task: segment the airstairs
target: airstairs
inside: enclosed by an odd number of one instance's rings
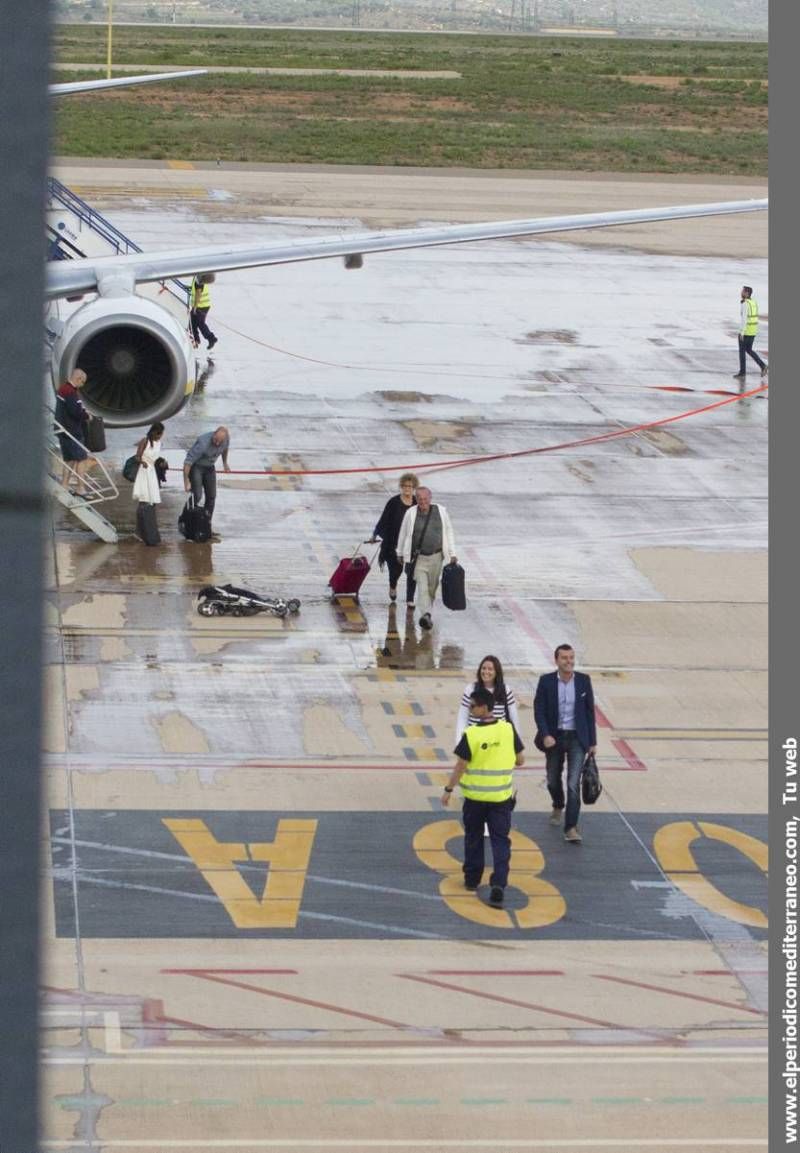
[[[46,220],[48,243],[48,260],[57,260],[125,255],[141,252],[141,248],[86,202],[55,178],[49,177],[48,182],[48,198]],[[157,283],[137,285],[137,294],[155,301],[172,313],[182,326],[186,324],[190,289],[177,278]]]
[[[97,505],[118,498],[119,491],[106,466],[97,456],[92,457],[96,462],[91,471],[81,476],[75,468],[75,462],[63,461],[58,437],[62,435],[76,444],[80,443],[56,420],[52,409],[46,408],[48,431],[45,442],[47,466],[45,482],[46,491],[105,543],[118,543],[118,533],[113,524],[99,512]]]
[[[48,183],[48,200],[46,216],[49,260],[103,257],[141,252],[140,247],[80,197],[56,179],[50,176]],[[46,488],[50,495],[103,541],[115,544],[118,540],[117,530],[100,512],[98,506],[117,497],[118,489],[102,460],[98,460],[91,473],[81,478],[71,463],[62,461],[58,435],[71,436],[55,421],[52,409],[48,408],[46,414],[50,430],[46,439],[48,462]],[[170,312],[182,326],[186,323],[190,289],[177,278],[162,282],[137,286],[137,294],[155,301]],[[49,306],[47,328],[63,319],[65,312],[75,307],[75,303],[56,301]],[[79,488],[84,495],[76,495]]]

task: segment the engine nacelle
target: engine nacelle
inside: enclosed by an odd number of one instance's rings
[[[109,426],[125,427],[146,425],[170,417],[180,409],[195,389],[195,357],[188,335],[172,315],[158,304],[137,295],[96,298],[79,308],[68,317],[52,345],[51,368],[56,387],[77,367],[87,374],[87,382],[81,391],[81,397],[89,411],[102,417]]]

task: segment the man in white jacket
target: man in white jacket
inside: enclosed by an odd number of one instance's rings
[[[453,531],[450,519],[445,506],[433,504],[431,490],[423,486],[416,490],[417,505],[408,509],[402,522],[396,551],[399,558],[406,564],[414,564],[414,578],[418,584],[416,592],[420,616],[419,623],[421,628],[428,630],[433,627],[431,611],[438,587],[443,563],[446,556],[453,564],[457,560]]]

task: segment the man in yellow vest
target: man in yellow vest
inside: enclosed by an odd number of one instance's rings
[[[209,351],[214,347],[218,339],[211,331],[205,321],[211,305],[211,301],[209,285],[213,280],[213,274],[197,274],[192,280],[190,296],[190,324],[194,346],[198,348],[201,334],[206,338]]]
[[[762,379],[766,378],[768,371],[768,366],[753,349],[754,338],[758,331],[759,311],[757,302],[752,295],[752,286],[743,286],[741,290],[740,309],[740,326],[738,338],[739,354],[739,372],[733,375],[735,379],[744,379],[746,375],[746,356],[748,355],[760,366]]]
[[[511,816],[515,803],[513,769],[524,764],[524,746],[512,723],[493,717],[494,698],[487,689],[477,687],[470,696],[470,715],[475,723],[466,728],[454,752],[458,760],[443,791],[442,804],[446,808],[456,785],[460,785],[464,798],[462,814],[465,833],[463,871],[466,890],[477,891],[484,873],[484,827],[488,828],[492,851],[493,871],[489,879],[490,889],[489,904],[496,908],[502,907],[508,878],[511,853]]]

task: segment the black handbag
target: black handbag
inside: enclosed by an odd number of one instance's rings
[[[586,758],[583,766],[581,780],[581,792],[582,800],[585,805],[593,805],[601,795],[603,788],[594,754],[590,753]]]
[[[131,483],[134,483],[140,466],[140,461],[137,455],[134,454],[125,461],[122,470],[123,477]]]

